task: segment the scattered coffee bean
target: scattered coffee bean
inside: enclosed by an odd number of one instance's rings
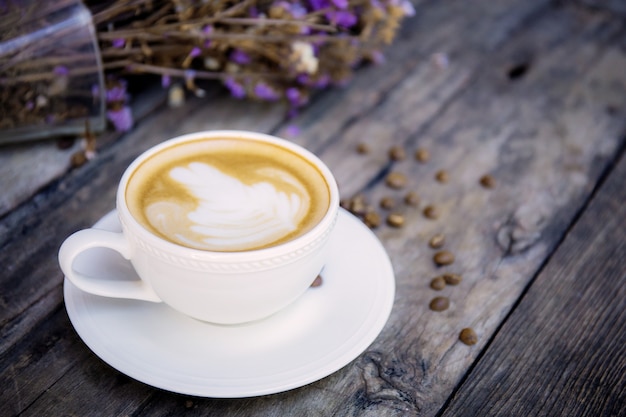
[[[436,253],[435,253],[433,257],[434,262],[439,266],[443,266],[452,264],[455,260],[454,256],[451,252],[447,251],[440,251]]]
[[[480,184],[484,187],[490,189],[494,188],[496,184],[494,179],[491,175],[487,174],[480,178]]]
[[[433,278],[430,283],[430,287],[434,290],[435,290],[439,291],[444,289],[446,285],[445,278],[444,280],[443,276],[440,276]]]
[[[402,227],[404,224],[404,220],[405,222],[404,216],[398,213],[392,213],[388,215],[387,220],[387,224],[393,227]]]
[[[406,153],[404,149],[400,146],[394,146],[390,148],[389,152],[389,156],[391,160],[396,161],[401,161],[406,159]]]
[[[364,195],[360,194],[353,197],[350,204],[350,211],[355,214],[359,215],[363,215],[366,212],[367,206],[366,200]]]
[[[411,191],[406,194],[404,198],[404,202],[408,205],[413,206],[418,206],[420,201],[419,195],[415,192]]]
[[[352,199],[345,198],[340,200],[340,207],[341,207],[347,210],[351,210]]]
[[[396,203],[395,199],[392,197],[383,197],[380,202],[380,207],[384,209],[391,209],[395,207]]]
[[[356,147],[356,151],[360,154],[367,154],[370,152],[370,148],[369,147],[366,143],[358,143]]]
[[[399,172],[392,172],[387,175],[386,180],[386,184],[390,187],[394,189],[399,189],[405,187],[408,181],[406,176],[403,174]]]
[[[436,172],[435,177],[436,180],[441,183],[447,183],[449,180],[449,176],[448,172],[444,170],[441,170]]]
[[[463,328],[459,335],[459,340],[463,343],[469,346],[476,344],[478,342],[478,338],[477,335],[473,329],[469,328]]]
[[[430,158],[430,154],[427,150],[422,148],[418,148],[415,153],[415,159],[420,162],[424,163],[428,161]]]
[[[452,273],[446,273],[442,276],[447,285],[458,285],[462,280],[462,276],[458,274]]]
[[[318,275],[311,284],[310,287],[318,287],[322,285],[323,281],[323,279],[321,275]]]
[[[443,311],[449,308],[449,299],[446,297],[436,297],[431,300],[431,301],[429,305],[430,309],[434,311]]]
[[[87,158],[85,152],[82,150],[80,150],[76,152],[71,156],[71,160],[70,162],[72,167],[76,168],[81,166],[87,162]]]
[[[433,219],[433,220],[439,218],[440,214],[438,209],[434,206],[433,205],[429,205],[424,208],[423,213],[426,218]]]
[[[364,216],[363,220],[366,225],[370,228],[376,228],[380,225],[381,221],[380,216],[377,212],[373,211],[368,211]]]
[[[445,243],[445,235],[444,235],[440,233],[431,237],[429,241],[429,246],[434,249],[442,248]]]

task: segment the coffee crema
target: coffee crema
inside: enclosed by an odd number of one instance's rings
[[[260,249],[284,243],[305,233],[319,223],[329,209],[330,191],[322,173],[310,162],[296,153],[279,145],[243,138],[200,138],[199,139],[172,145],[152,155],[138,166],[129,179],[125,195],[131,214],[144,228],[173,243],[196,249],[226,252]]]

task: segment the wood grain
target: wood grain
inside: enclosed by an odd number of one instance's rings
[[[469,8],[464,0],[417,2],[417,17],[406,24],[397,42],[387,51],[387,65],[362,69],[348,87],[320,94],[298,118],[284,122],[284,108],[237,101],[219,95],[210,101],[192,100],[180,109],[162,111],[140,123],[133,132],[102,150],[96,160],[65,175],[0,221],[0,266],[5,272],[0,278],[0,385],[12,387],[0,393],[0,404],[8,404],[7,415],[76,414],[127,415],[312,416],[396,416],[436,414],[559,242],[623,143],[626,124],[626,55],[617,41],[624,33],[623,21],[604,11],[540,0],[476,0]],[[399,229],[382,226],[375,231],[390,254],[396,274],[397,293],[393,314],[380,336],[368,350],[347,367],[324,379],[297,390],[260,398],[232,400],[200,399],[163,392],[129,379],[100,362],[75,335],[62,307],[61,276],[55,259],[59,244],[72,231],[89,226],[113,207],[115,186],[124,168],[139,152],[171,136],[203,129],[240,128],[286,135],[289,123],[298,125],[303,133],[291,139],[318,153],[335,173],[344,196],[362,193],[374,204],[386,194],[400,199],[410,188],[422,196],[421,208],[401,207],[407,225]],[[436,232],[446,233],[446,249],[457,255],[454,265],[437,269],[426,242]],[[424,146],[433,157],[426,165],[411,159],[392,163],[387,156],[389,146],[400,144],[410,152]],[[464,281],[437,294],[427,286],[433,276],[444,271],[461,273]],[[409,188],[394,191],[383,185],[386,173],[400,171],[409,178]],[[458,331],[467,325],[476,329],[480,342],[471,348],[457,342]],[[435,314],[427,306],[434,295],[450,297],[450,309]],[[419,209],[435,203],[443,212],[437,221],[424,219]],[[486,191],[477,181],[487,171],[497,179],[496,188]],[[433,180],[436,170],[447,169],[451,179],[445,186]],[[359,156],[354,149],[361,141],[370,144],[371,153]],[[435,57],[447,55],[451,64],[442,67]]]
[[[511,316],[498,331],[473,370],[461,386],[442,416],[469,415],[491,416],[514,415],[552,416],[621,416],[626,408],[626,275],[623,268],[626,263],[626,189],[622,181],[626,176],[626,158],[622,157],[621,162],[593,199],[587,209],[533,283]]]

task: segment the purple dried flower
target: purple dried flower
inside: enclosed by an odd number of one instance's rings
[[[92,96],[95,98],[99,98],[100,96],[100,89],[99,85],[95,84],[93,84],[91,90]]]
[[[170,75],[166,74],[163,74],[161,80],[161,84],[163,88],[165,88],[169,87],[171,83],[171,79]]]
[[[122,132],[126,132],[130,130],[133,126],[133,119],[131,110],[127,105],[121,108],[116,110],[107,110],[107,117],[110,122],[111,121],[117,131]]]
[[[285,130],[285,132],[286,136],[291,137],[295,137],[299,135],[301,130],[297,125],[292,124],[288,126],[287,126]]]
[[[302,73],[298,75],[297,74],[296,81],[300,84],[304,85],[308,85],[311,83],[311,79],[309,75],[310,74]]]
[[[294,87],[290,87],[285,91],[285,95],[289,102],[292,108],[300,107],[307,103],[308,100],[307,97],[302,95],[300,91]]]
[[[255,18],[259,17],[260,14],[256,6],[251,6],[249,9],[248,13],[250,17]]]
[[[349,28],[353,26],[357,23],[357,18],[355,14],[349,11],[339,10],[331,10],[326,13],[326,18],[332,23],[345,28]]]
[[[193,47],[189,54],[189,57],[194,58],[200,55],[201,53],[201,49],[198,47]]]
[[[338,8],[344,10],[348,8],[348,0],[331,0],[334,5]]]
[[[275,5],[282,8],[290,14],[293,18],[298,19],[304,17],[307,13],[306,8],[299,3],[292,3],[285,1],[281,1],[275,4]]]
[[[323,74],[319,79],[315,81],[314,86],[315,88],[322,89],[328,86],[329,85],[331,80],[329,75],[327,74]]]
[[[25,108],[30,111],[31,110],[34,108],[34,104],[32,100],[30,100],[25,103]]]
[[[314,12],[315,11],[322,9],[323,9],[329,6],[329,4],[328,0],[308,0],[308,2]]]
[[[231,60],[236,63],[242,65],[248,64],[252,61],[250,57],[247,53],[240,49],[235,49],[231,52],[230,56],[230,60]]]
[[[300,92],[297,88],[291,87],[286,90],[285,94],[290,103],[296,105],[299,101],[301,97],[301,93]]]
[[[279,94],[270,86],[260,81],[255,87],[254,92],[257,97],[264,100],[270,101],[274,101],[279,98]]]
[[[228,77],[223,83],[229,90],[231,94],[234,98],[240,99],[245,97],[246,96],[246,92],[244,86],[236,81],[232,77]]]
[[[117,38],[112,41],[112,46],[115,48],[122,48],[125,46],[126,42],[127,41],[123,38]]]
[[[106,103],[119,102],[125,102],[128,97],[126,91],[126,83],[121,83],[114,86],[107,90],[106,97]]]
[[[68,75],[69,74],[69,70],[66,66],[60,65],[58,65],[53,68],[53,73],[57,75],[64,76]]]

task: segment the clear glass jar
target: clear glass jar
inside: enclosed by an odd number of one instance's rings
[[[101,57],[91,13],[80,0],[58,0],[52,1],[20,0],[0,2],[0,145],[10,143],[56,136],[81,134],[87,127],[94,133],[105,129],[105,93]]]

